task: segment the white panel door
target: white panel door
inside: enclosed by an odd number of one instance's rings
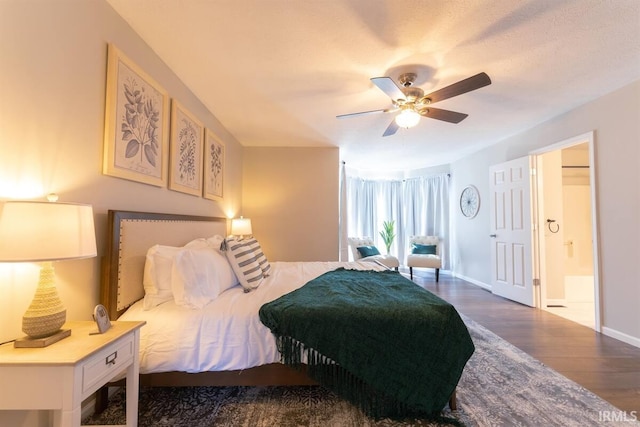
[[[493,293],[529,306],[534,306],[535,302],[533,280],[531,201],[530,160],[528,156],[490,167],[490,198],[492,285]]]

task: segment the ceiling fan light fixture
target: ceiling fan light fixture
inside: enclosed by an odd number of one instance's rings
[[[491,84],[491,80],[486,73],[482,72],[473,76],[432,92],[425,95],[423,89],[412,86],[416,78],[415,73],[404,73],[399,78],[399,84],[389,77],[377,77],[371,78],[371,82],[387,95],[393,103],[393,108],[384,109],[339,115],[338,118],[374,113],[394,113],[399,112],[387,127],[382,136],[387,137],[396,133],[400,127],[409,128],[416,126],[419,122],[421,116],[456,124],[467,118],[468,114],[431,107],[431,104],[469,92]]]
[[[405,128],[410,128],[415,126],[419,123],[420,119],[420,114],[415,111],[411,109],[405,109],[399,114],[395,117],[395,121],[398,126]]]

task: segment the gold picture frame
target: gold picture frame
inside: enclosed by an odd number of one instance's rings
[[[166,186],[167,179],[168,149],[169,99],[168,93],[152,78],[142,70],[113,45],[109,43],[108,48],[103,162],[103,174],[161,187]]]
[[[173,99],[171,103],[170,159],[169,166],[169,189],[193,195],[200,197],[203,193],[202,180],[204,133],[204,125],[177,101]]]
[[[225,150],[225,143],[215,135],[209,128],[205,129],[204,168],[204,190],[203,194],[206,199],[221,201],[224,195]]]

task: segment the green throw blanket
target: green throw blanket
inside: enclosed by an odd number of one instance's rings
[[[360,271],[339,269],[322,275],[296,290],[262,306],[259,313],[261,321],[275,333],[284,364],[298,365],[302,362],[301,349],[305,350],[310,374],[315,380],[358,405],[368,414],[377,417],[393,417],[423,414],[436,415],[444,408],[456,386],[466,363],[473,353],[474,347],[466,326],[453,306],[393,271]]]

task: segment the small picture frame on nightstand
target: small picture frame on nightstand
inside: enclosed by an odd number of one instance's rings
[[[111,324],[108,313],[106,309],[102,304],[98,304],[94,309],[93,317],[96,323],[98,328],[97,332],[91,334],[101,334],[105,332],[111,328]]]

